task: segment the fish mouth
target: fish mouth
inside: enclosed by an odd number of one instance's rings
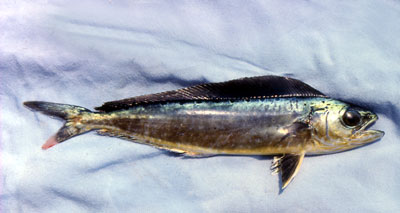
[[[361,127],[354,132],[353,137],[356,139],[358,139],[359,143],[364,143],[373,142],[380,139],[385,135],[384,131],[376,130],[370,130],[369,128],[378,120],[378,116],[374,114],[370,114],[372,115],[368,115],[368,121],[364,123]]]

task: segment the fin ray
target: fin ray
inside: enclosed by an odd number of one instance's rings
[[[38,111],[46,115],[47,115],[65,120],[65,124],[60,128],[56,134],[52,136],[43,144],[42,149],[47,149],[70,138],[78,135],[93,130],[87,126],[77,125],[73,120],[78,117],[82,116],[82,113],[90,113],[91,111],[85,108],[77,106],[72,105],[55,103],[39,101],[29,101],[22,103],[27,107],[34,111]]]
[[[325,95],[308,85],[298,80],[286,77],[276,76],[257,76],[259,77],[244,78],[218,83],[209,83],[155,94],[146,95],[120,100],[108,102],[104,103],[102,106],[94,108],[97,110],[107,112],[129,108],[136,105],[160,103],[167,101],[177,101],[181,102],[188,101],[197,101],[212,100],[210,101],[227,100],[256,99],[264,98],[283,97],[326,97]]]
[[[166,146],[158,145],[138,136],[132,135],[132,133],[126,133],[123,131],[116,129],[100,129],[96,131],[97,133],[104,136],[115,137],[135,142],[136,143],[142,144],[149,145],[156,148],[179,154],[181,154],[188,157],[206,157],[213,156],[210,154],[206,154],[195,152],[185,150],[177,148],[171,148]]]
[[[305,154],[306,153],[300,153],[298,154],[285,154],[281,156],[274,156],[274,159],[271,166],[272,173],[275,174],[280,173],[282,182],[281,190],[285,189],[297,174],[304,158]]]
[[[80,114],[83,112],[91,112],[90,110],[82,107],[73,105],[56,103],[47,102],[39,101],[28,101],[23,103],[25,106],[34,111],[38,111],[46,115],[47,115],[65,120],[66,120],[71,116],[75,116]]]

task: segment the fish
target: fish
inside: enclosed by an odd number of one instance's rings
[[[280,189],[284,190],[297,174],[305,156],[314,155],[330,154],[353,149],[380,140],[384,135],[384,131],[368,129],[379,118],[376,114],[359,106],[329,97],[300,80],[287,77],[270,75],[243,78],[217,83],[207,83],[175,90],[107,102],[93,110],[74,105],[37,101],[28,101],[23,103],[27,108],[65,121],[63,126],[43,144],[42,149],[48,149],[75,136],[95,130],[100,135],[116,137],[191,157],[206,157],[218,155],[266,155],[273,156],[271,168],[273,174],[280,174]]]

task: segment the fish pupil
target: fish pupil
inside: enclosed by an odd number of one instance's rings
[[[344,113],[343,117],[343,121],[346,125],[351,126],[355,126],[359,124],[361,120],[361,116],[360,113],[354,110],[348,110]]]

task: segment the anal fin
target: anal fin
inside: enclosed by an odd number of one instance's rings
[[[187,157],[206,157],[213,156],[210,154],[206,154],[190,151],[177,148],[174,148],[152,142],[149,138],[142,137],[138,135],[137,135],[117,129],[107,129],[103,128],[105,129],[99,129],[98,128],[97,133],[104,136],[115,137],[117,137],[123,139],[137,143],[142,144],[148,145],[156,148],[179,154],[181,154]]]
[[[275,156],[271,166],[272,173],[275,174],[280,173],[281,175],[282,184],[281,188],[282,190],[286,188],[290,182],[291,182],[298,172],[304,158],[305,154],[306,153],[299,153],[297,154],[285,154],[281,156]]]
[[[137,142],[137,138],[133,135],[117,129],[99,129],[96,131],[99,135],[113,137],[117,137],[123,139],[135,142]]]

